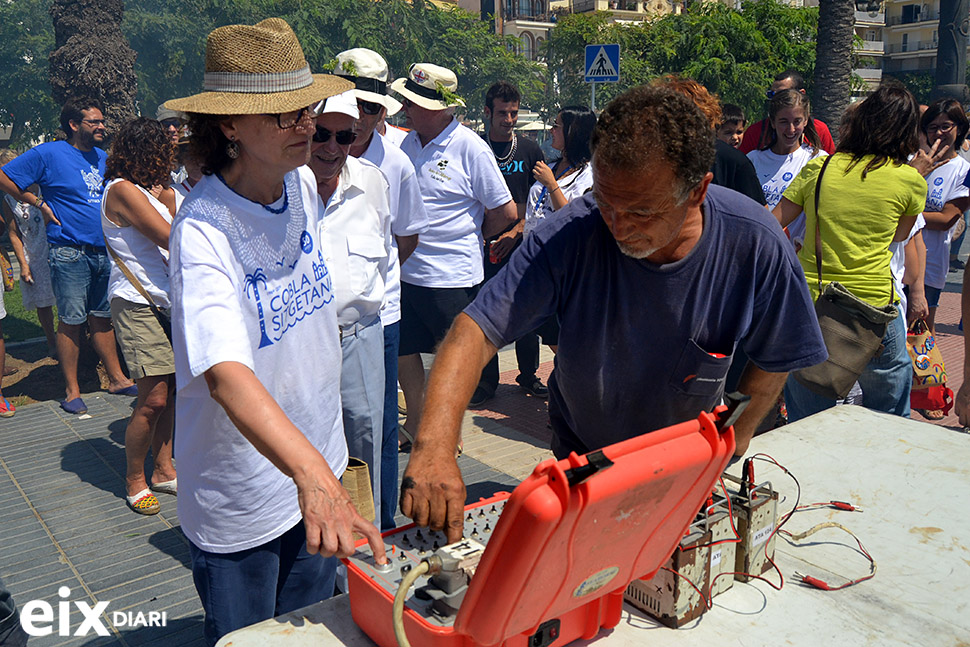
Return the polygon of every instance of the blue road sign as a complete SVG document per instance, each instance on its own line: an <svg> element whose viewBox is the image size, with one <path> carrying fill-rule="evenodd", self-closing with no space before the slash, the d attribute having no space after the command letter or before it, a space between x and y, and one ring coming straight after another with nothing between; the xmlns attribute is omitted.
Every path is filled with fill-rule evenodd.
<svg viewBox="0 0 970 647"><path fill-rule="evenodd" d="M585 50L585 82L618 82L620 78L619 70L620 50L619 44L601 44L599 45L586 45Z"/></svg>

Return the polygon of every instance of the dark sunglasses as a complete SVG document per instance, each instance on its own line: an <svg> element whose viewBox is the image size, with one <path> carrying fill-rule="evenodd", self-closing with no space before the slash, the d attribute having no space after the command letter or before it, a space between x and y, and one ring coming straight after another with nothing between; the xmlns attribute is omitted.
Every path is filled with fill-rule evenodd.
<svg viewBox="0 0 970 647"><path fill-rule="evenodd" d="M360 111L367 115L374 115L378 114L383 107L382 105L378 103L361 100L358 99L358 107Z"/></svg>
<svg viewBox="0 0 970 647"><path fill-rule="evenodd" d="M181 122L177 119L167 119L160 121L161 125L165 128L170 128L170 127L178 129L181 128Z"/></svg>
<svg viewBox="0 0 970 647"><path fill-rule="evenodd" d="M332 134L338 145L345 146L354 142L356 138L356 134L351 130L341 130L334 132L317 125L315 132L312 137L313 142L324 143L330 140Z"/></svg>

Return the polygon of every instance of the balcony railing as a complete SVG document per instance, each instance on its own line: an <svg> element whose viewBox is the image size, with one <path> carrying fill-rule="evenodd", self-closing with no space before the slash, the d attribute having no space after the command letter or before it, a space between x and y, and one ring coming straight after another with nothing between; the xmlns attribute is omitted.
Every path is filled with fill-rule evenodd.
<svg viewBox="0 0 970 647"><path fill-rule="evenodd" d="M885 41L875 41L863 40L860 46L855 50L858 52L875 53L882 54L885 50Z"/></svg>
<svg viewBox="0 0 970 647"><path fill-rule="evenodd" d="M505 21L524 20L529 21L551 23L555 22L556 20L555 16L550 13L533 14L532 12L519 12L516 10L510 8L505 11L503 16Z"/></svg>
<svg viewBox="0 0 970 647"><path fill-rule="evenodd" d="M891 26L906 24L917 24L927 22L939 21L939 12L926 12L916 16L908 17L904 20L902 15L890 16L888 23Z"/></svg>
<svg viewBox="0 0 970 647"><path fill-rule="evenodd" d="M869 81L879 81L882 77L882 69L857 68L852 71L854 73L863 79Z"/></svg>
<svg viewBox="0 0 970 647"><path fill-rule="evenodd" d="M880 12L874 17L865 12L855 11L855 21L858 23L866 23L885 24L886 17L884 12Z"/></svg>
<svg viewBox="0 0 970 647"><path fill-rule="evenodd" d="M909 53L927 50L933 50L937 48L937 42L931 41L915 41L904 44L902 43L895 43L890 45L889 49L889 53Z"/></svg>

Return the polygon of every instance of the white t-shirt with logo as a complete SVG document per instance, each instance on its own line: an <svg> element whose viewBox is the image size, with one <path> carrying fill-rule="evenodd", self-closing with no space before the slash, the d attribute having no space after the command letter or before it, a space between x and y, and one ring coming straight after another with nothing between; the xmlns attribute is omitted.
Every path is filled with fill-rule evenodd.
<svg viewBox="0 0 970 647"><path fill-rule="evenodd" d="M524 226L524 235L530 234L539 223L556 211L549 192L540 182L535 182L531 187L528 195ZM592 187L593 179L591 164L587 163L575 173L558 180L558 184L566 200L567 204L584 193Z"/></svg>
<svg viewBox="0 0 970 647"><path fill-rule="evenodd" d="M970 163L958 156L934 170L927 178L928 190L925 211L941 211L946 203L952 200L970 195L970 189L963 184L970 169ZM924 229L923 236L926 247L925 285L940 289L944 288L949 267L949 250L953 227L945 231Z"/></svg>
<svg viewBox="0 0 970 647"><path fill-rule="evenodd" d="M413 165L408 157L395 145L389 144L383 136L375 132L368 147L360 157L378 166L388 180L391 218L392 247L387 272L384 302L380 311L382 325L387 326L397 322L401 319L400 298L400 287L401 267L396 236L405 237L417 234L419 236L427 231L429 225L427 215ZM388 132L393 128L388 125ZM403 133L400 129L392 129Z"/></svg>
<svg viewBox="0 0 970 647"><path fill-rule="evenodd" d="M417 248L402 266L402 281L425 287L446 288L471 287L484 281L482 226L486 209L495 209L513 200L489 146L477 134L454 120L433 140L423 147L416 131L410 132L401 147L413 163L424 200L429 222L429 230L420 236Z"/></svg>
<svg viewBox="0 0 970 647"><path fill-rule="evenodd" d="M747 155L753 164L766 199L767 206L772 209L778 204L784 192L801 170L811 159L828 155L824 150L803 146L788 155L780 155L769 150L752 150ZM801 245L805 237L806 219L803 211L788 227L789 236L796 247Z"/></svg>
<svg viewBox="0 0 970 647"><path fill-rule="evenodd" d="M286 175L284 197L269 208L289 207L279 215L234 193L216 175L202 178L183 204L173 226L171 238L171 279L173 310L173 342L178 393L176 458L179 474L178 514L184 533L199 549L219 553L235 552L263 544L283 534L301 520L295 484L258 451L235 427L221 406L211 397L203 373L221 362L237 362L250 368L291 421L322 454L336 477L341 477L349 458L343 432L339 389L341 354L332 278L320 251L318 194L315 178L306 166Z"/></svg>

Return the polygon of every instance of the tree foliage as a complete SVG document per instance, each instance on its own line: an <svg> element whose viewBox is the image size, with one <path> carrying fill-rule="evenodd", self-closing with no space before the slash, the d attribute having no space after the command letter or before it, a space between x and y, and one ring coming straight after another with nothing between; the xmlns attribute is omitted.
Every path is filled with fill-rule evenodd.
<svg viewBox="0 0 970 647"><path fill-rule="evenodd" d="M139 52L138 67L143 113L154 114L155 107L165 100L198 92L203 84L205 37L215 27L232 23L254 23L271 16L283 17L296 31L313 72L324 71L340 51L354 47L366 47L381 53L388 61L393 75L403 76L412 62L431 62L453 69L459 77L459 93L468 103L469 115L480 116L485 89L496 80L506 79L518 85L527 103L538 100L542 93L541 68L512 52L508 41L489 32L488 25L472 15L457 9L440 9L427 3L395 0L128 0L125 29L133 47Z"/></svg>
<svg viewBox="0 0 970 647"><path fill-rule="evenodd" d="M669 15L639 24L610 24L607 13L562 17L547 43L545 53L551 75L557 79L559 96L549 98L563 105L571 103L588 104L589 86L582 82L585 44L621 43L620 83L597 85L597 105L603 105L605 101L629 88L665 74L676 74L694 79L719 95L723 101L740 105L748 115L757 116L763 111L763 93L775 74L789 68L799 69L810 86L815 59L815 40L818 12L814 9L794 8L773 0L744 2L740 12L715 2L696 4L686 13Z"/></svg>
<svg viewBox="0 0 970 647"><path fill-rule="evenodd" d="M12 127L12 146L23 146L36 137L52 133L57 127L58 108L52 99L48 73L48 57L54 46L54 34L49 13L51 0L0 0L0 59L5 63L0 83L0 125Z"/></svg>

